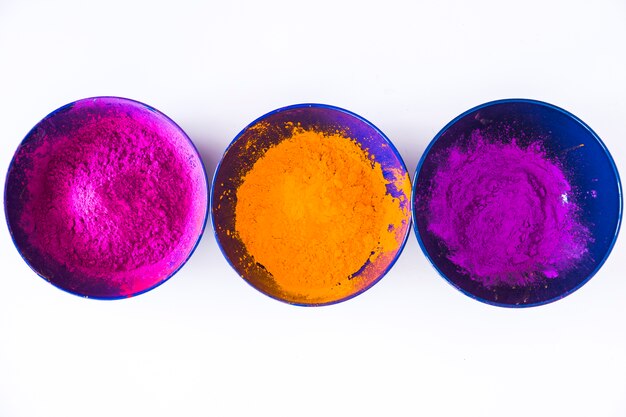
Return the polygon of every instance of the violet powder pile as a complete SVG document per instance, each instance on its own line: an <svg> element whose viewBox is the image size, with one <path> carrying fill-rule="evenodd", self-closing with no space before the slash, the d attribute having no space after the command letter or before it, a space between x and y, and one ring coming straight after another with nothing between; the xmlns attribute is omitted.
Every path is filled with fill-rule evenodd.
<svg viewBox="0 0 626 417"><path fill-rule="evenodd" d="M432 179L428 204L428 230L440 239L447 249L449 260L472 279L488 287L503 285L514 287L527 286L555 278L574 267L585 255L591 238L589 231L578 219L579 210L572 198L572 188L560 164L547 156L539 140L522 147L516 140L490 140L475 131L468 145L451 147L442 155L442 160Z"/></svg>

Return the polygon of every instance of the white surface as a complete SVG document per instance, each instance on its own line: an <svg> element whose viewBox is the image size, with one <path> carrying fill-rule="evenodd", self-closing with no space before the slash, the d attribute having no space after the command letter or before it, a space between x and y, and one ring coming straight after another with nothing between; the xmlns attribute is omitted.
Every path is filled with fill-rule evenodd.
<svg viewBox="0 0 626 417"><path fill-rule="evenodd" d="M0 417L335 415L511 416L626 416L626 252L623 234L603 269L583 289L556 303L532 309L515 310L486 306L455 291L429 266L413 234L395 268L376 286L351 301L323 308L302 308L281 304L253 290L232 271L216 246L210 224L195 255L175 277L154 291L129 300L105 302L82 299L60 291L37 277L18 256L2 219L0 247ZM0 0L0 183L17 144L37 121L66 102L94 95L116 95L140 100L163 111L183 127L199 147L210 176L227 143L249 122L273 108L301 102L321 102L344 107L369 119L394 141L412 172L431 137L457 114L485 101L510 97L535 98L561 106L583 119L603 138L624 175L626 171L626 1L433 1L427 2L295 1L40 1Z"/></svg>

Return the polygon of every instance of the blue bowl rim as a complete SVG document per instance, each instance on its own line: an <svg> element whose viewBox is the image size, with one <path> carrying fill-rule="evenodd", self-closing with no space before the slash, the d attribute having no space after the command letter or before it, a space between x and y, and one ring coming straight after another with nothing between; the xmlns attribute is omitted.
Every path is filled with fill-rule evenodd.
<svg viewBox="0 0 626 417"><path fill-rule="evenodd" d="M237 270L225 252L217 233L213 211L214 189L217 176L226 155L231 148L249 128L264 119L277 113L300 108L322 108L340 112L353 117L371 127L388 145L408 175L408 171L405 163L395 146L387 136L378 128L372 123L363 117L351 111L332 105L316 103L300 103L286 106L273 110L257 118L242 129L228 145L215 169L211 186L210 199L209 203L211 215L211 222L215 238L222 254L234 271L249 285L257 291L273 299L290 305L304 307L317 307L333 305L347 301L357 296L370 289L382 279L392 268L403 251L408 239L411 229L411 224L413 217L409 216L409 223L403 240L395 256L386 269L373 281L367 286L355 293L337 300L321 303L301 303L288 301L262 291L251 283L242 275ZM412 201L409 197L409 209L412 213Z"/></svg>
<svg viewBox="0 0 626 417"><path fill-rule="evenodd" d="M623 210L623 198L621 182L616 165L606 146L597 134L585 123L579 118L566 110L552 104L534 99L514 98L509 98L486 102L463 112L448 123L435 135L425 150L417 166L413 179L411 201L413 228L420 247L430 263L439 274L450 285L469 297L481 302L498 307L519 308L528 308L548 304L561 299L575 292L585 284L599 271L610 255L617 239L621 225ZM578 123L596 140L607 156L617 183L619 202L617 223L611 243L603 258L588 276L572 289L557 296L540 302L524 304L518 304L500 303L482 298L470 292L463 289L451 281L437 266L428 252L419 232L416 220L416 212L414 208L418 177L422 167L433 146L448 129L467 115L484 108L506 103L523 103L545 107L559 112Z"/></svg>
<svg viewBox="0 0 626 417"><path fill-rule="evenodd" d="M183 129L174 121L164 113L151 106L137 100L116 96L93 96L72 101L54 110L44 117L32 127L18 146L8 167L5 181L4 192L4 200L5 220L14 246L24 261L37 275L50 284L59 289L65 292L84 299L88 299L108 301L132 298L150 291L162 285L176 274L186 264L193 254L198 246L205 231L208 218L208 177L203 160L198 150L193 142ZM106 297L86 295L74 292L60 286L46 278L29 263L20 250L15 240L9 221L7 211L7 194L8 176L15 162L15 155L20 148L36 128L44 121L68 107L81 102L100 100L117 100L123 102L138 104L162 117L180 132L189 143L196 154L202 168L207 196L204 218L200 232L193 247L184 261L164 279L156 284L141 291L129 295Z"/></svg>

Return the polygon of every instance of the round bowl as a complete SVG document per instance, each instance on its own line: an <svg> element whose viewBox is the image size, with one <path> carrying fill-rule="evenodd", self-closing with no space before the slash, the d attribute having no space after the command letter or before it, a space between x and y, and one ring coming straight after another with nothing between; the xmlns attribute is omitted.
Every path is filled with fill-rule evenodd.
<svg viewBox="0 0 626 417"><path fill-rule="evenodd" d="M485 303L508 307L523 307L541 305L563 298L585 284L600 268L611 252L619 230L622 212L621 186L615 164L602 141L587 125L569 112L547 103L523 99L508 99L483 104L467 111L453 120L435 136L417 166L412 197L414 227L420 246L436 270L452 285L467 295Z"/></svg>
<svg viewBox="0 0 626 417"><path fill-rule="evenodd" d="M16 248L29 266L39 275L57 287L79 296L101 299L114 299L130 297L147 291L163 283L178 271L192 254L203 232L207 217L208 182L200 156L189 138L171 119L153 108L132 100L114 97L96 97L76 101L60 108L49 114L30 131L19 146L9 167L5 187L5 210L7 223Z"/></svg>
<svg viewBox="0 0 626 417"><path fill-rule="evenodd" d="M293 305L316 306L331 304L347 300L363 292L380 280L393 265L403 248L410 229L410 179L403 161L395 148L380 130L358 115L336 107L318 104L300 104L275 110L257 119L241 131L229 145L218 166L212 183L211 200L212 223L218 243L225 257L238 274L259 291L273 298ZM258 171L263 163L270 172L260 178L260 188L267 187L273 193L269 204L281 204L281 209L269 215L262 208L252 216L254 222L265 225L277 220L279 226L288 221L293 222L292 211L300 210L303 200L316 205L319 198L308 181L315 181L332 191L337 183L349 188L360 181L357 177L340 176L345 171L337 169L339 181L326 183L317 180L328 171L317 165L327 154L309 164L308 152L292 162L298 172L309 170L306 178L297 172L295 184L302 192L288 194L277 187L288 183L285 172L290 171L294 166L277 164L266 165L267 160L279 146L305 146L305 139L293 132L309 132L312 138L318 135L333 137L327 142L333 150L339 149L340 144L349 145L358 154L367 156L354 164L377 173L373 176L380 187L377 192L383 196L387 205L371 203L380 212L397 215L395 227L381 221L375 240L382 241L388 230L393 230L393 242L377 252L377 242L371 242L371 252L365 252L365 258L357 257L350 274L339 273L339 265L352 255L347 248L364 239L358 228L335 239L333 231L356 226L347 216L334 214L322 221L317 212L302 208L307 214L297 218L295 227L286 231L287 239L275 238L271 233L278 233L277 227L262 235L253 235L247 242L240 232L251 235L243 226L238 232L237 220L244 222L244 209L238 213L238 199L243 206L257 203L237 194L252 181L253 169L258 162ZM339 207L341 201L352 204L350 192L336 192L329 197L323 189L319 195L331 209L344 214ZM292 251L290 246L296 238L288 236L307 236L317 220L323 223L312 231L317 235L302 243L302 247ZM270 243L276 246L276 258L268 261L269 255L258 248ZM337 247L338 251L329 251L327 259L320 259L320 246ZM294 274L286 274L274 264L283 261ZM305 260L308 249L313 256L311 261ZM326 265L328 270L318 272Z"/></svg>

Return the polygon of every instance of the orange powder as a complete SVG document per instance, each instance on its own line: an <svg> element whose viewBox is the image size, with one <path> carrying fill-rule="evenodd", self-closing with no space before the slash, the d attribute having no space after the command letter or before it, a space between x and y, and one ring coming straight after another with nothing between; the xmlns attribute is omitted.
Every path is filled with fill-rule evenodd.
<svg viewBox="0 0 626 417"><path fill-rule="evenodd" d="M236 192L235 230L257 268L265 269L273 280L272 287L281 293L271 295L291 302L309 304L337 301L354 294L371 284L387 268L405 237L410 216L405 199L410 195L410 183L407 172L401 173L391 182L403 192L401 198L394 198L387 191L388 180L384 178L381 166L355 141L338 132L331 134L295 127L291 136L268 149L245 175Z"/></svg>

